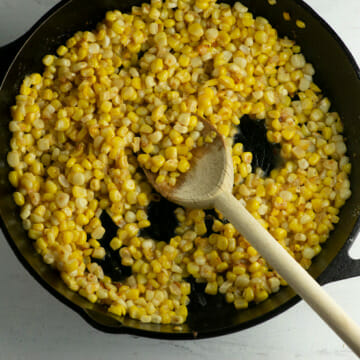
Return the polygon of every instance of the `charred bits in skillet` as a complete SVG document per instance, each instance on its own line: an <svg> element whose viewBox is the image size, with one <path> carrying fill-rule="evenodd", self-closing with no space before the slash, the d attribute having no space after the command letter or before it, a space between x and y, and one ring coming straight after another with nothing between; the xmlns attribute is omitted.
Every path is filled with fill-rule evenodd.
<svg viewBox="0 0 360 360"><path fill-rule="evenodd" d="M203 236L208 237L213 233L214 233L213 229L213 225L215 220L218 220L225 224L230 222L227 219L223 218L221 219L218 213L215 209L209 209L205 210L205 224L207 229L207 233Z"/></svg>
<svg viewBox="0 0 360 360"><path fill-rule="evenodd" d="M151 202L148 208L148 218L152 225L148 228L141 229L140 236L147 238L151 238L160 241L164 241L168 243L173 236L175 236L175 229L178 224L174 211L177 206L160 196L160 200ZM110 245L111 240L117 235L118 227L114 223L106 211L103 211L100 217L102 224L106 231L103 237L100 241L102 246L105 250L105 257L102 259L93 258L92 261L101 265L105 275L110 277L113 281L118 282L122 281L131 275L132 271L131 267L122 265L121 258L118 250L113 250Z"/></svg>
<svg viewBox="0 0 360 360"><path fill-rule="evenodd" d="M191 287L191 291L189 295L190 301L188 306L189 312L197 312L202 308L208 306L212 308L223 308L230 305L226 301L224 296L222 294L212 295L206 294L205 291L206 283L201 283L197 282L192 276L185 280L190 283Z"/></svg>
<svg viewBox="0 0 360 360"><path fill-rule="evenodd" d="M264 171L264 175L268 176L271 170L276 166L276 162L279 152L279 145L270 144L267 139L266 133L265 120L254 120L245 114L241 119L238 127L238 131L234 137L234 143L242 143L245 151L251 152L253 154L252 167L253 171L259 167Z"/></svg>
<svg viewBox="0 0 360 360"><path fill-rule="evenodd" d="M178 205L174 204L163 197L159 195L160 199L159 201L152 201L149 205L147 211L148 215L148 219L151 224L148 228L141 229L140 236L147 238L151 238L155 240L162 241L169 243L170 239L175 236L175 230L178 225L178 221L174 212Z"/></svg>
<svg viewBox="0 0 360 360"><path fill-rule="evenodd" d="M122 265L119 250L113 250L110 245L111 240L116 237L118 228L114 223L111 218L106 211L103 211L100 217L102 224L106 231L103 237L100 241L102 246L105 250L106 253L104 259L99 259L93 258L92 261L97 263L101 266L103 270L105 275L110 277L113 281L117 282L121 281L130 276L132 272L131 267L126 266Z"/></svg>

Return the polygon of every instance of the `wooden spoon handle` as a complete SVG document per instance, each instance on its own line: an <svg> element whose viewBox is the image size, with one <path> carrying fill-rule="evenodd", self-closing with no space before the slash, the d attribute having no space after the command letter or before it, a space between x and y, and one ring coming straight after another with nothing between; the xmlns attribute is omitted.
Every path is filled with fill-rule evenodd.
<svg viewBox="0 0 360 360"><path fill-rule="evenodd" d="M289 284L319 315L339 336L360 358L360 328L343 310L321 287L272 236L268 233L233 195L227 192L221 192L215 199L215 206L235 227L248 241L253 247L257 249L266 260Z"/></svg>

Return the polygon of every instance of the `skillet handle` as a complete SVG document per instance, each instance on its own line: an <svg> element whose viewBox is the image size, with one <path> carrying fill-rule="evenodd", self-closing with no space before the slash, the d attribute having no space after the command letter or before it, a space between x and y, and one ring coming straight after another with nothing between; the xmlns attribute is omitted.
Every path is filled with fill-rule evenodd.
<svg viewBox="0 0 360 360"><path fill-rule="evenodd" d="M360 227L359 220L351 236L344 246L337 255L330 265L316 280L322 285L331 282L350 278L360 276L360 259L356 260L352 259L349 255L349 251L355 240Z"/></svg>

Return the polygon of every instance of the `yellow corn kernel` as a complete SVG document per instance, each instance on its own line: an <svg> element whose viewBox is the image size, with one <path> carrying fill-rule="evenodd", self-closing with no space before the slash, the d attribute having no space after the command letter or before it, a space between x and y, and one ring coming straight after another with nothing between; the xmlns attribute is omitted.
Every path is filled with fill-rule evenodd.
<svg viewBox="0 0 360 360"><path fill-rule="evenodd" d="M259 303L265 300L269 297L269 295L267 291L263 289L264 290L256 291L255 295L255 299L254 300L258 303Z"/></svg>
<svg viewBox="0 0 360 360"><path fill-rule="evenodd" d="M297 219L293 219L289 224L289 230L293 231L295 233L301 233L303 229L302 225L298 223Z"/></svg>
<svg viewBox="0 0 360 360"><path fill-rule="evenodd" d="M187 272L195 277L198 277L198 274L200 269L198 265L196 263L192 262L188 262L187 265Z"/></svg>
<svg viewBox="0 0 360 360"><path fill-rule="evenodd" d="M246 287L243 293L244 299L245 297L245 300L249 301L247 302L253 301L255 296L253 288L249 287Z"/></svg>
<svg viewBox="0 0 360 360"><path fill-rule="evenodd" d="M245 163L240 163L238 167L239 168L239 172L242 178L246 178L248 175L249 174L247 166Z"/></svg>
<svg viewBox="0 0 360 360"><path fill-rule="evenodd" d="M282 137L286 140L288 141L292 139L294 136L296 132L295 133L295 129L289 128L282 130L281 133Z"/></svg>
<svg viewBox="0 0 360 360"><path fill-rule="evenodd" d="M291 20L291 17L289 13L287 12L283 12L283 16L284 20L289 21Z"/></svg>
<svg viewBox="0 0 360 360"><path fill-rule="evenodd" d="M202 223L196 223L194 227L194 232L195 230L196 234L200 235L200 236L205 234L207 231L207 230L206 226L204 222L200 222Z"/></svg>
<svg viewBox="0 0 360 360"><path fill-rule="evenodd" d="M112 107L112 103L109 101L105 101L100 104L100 111L101 111L105 113L109 113L111 111Z"/></svg>
<svg viewBox="0 0 360 360"><path fill-rule="evenodd" d="M9 172L9 177L8 175L9 181L13 187L17 187L19 182L19 177L17 171L13 171Z"/></svg>
<svg viewBox="0 0 360 360"><path fill-rule="evenodd" d="M132 300L137 300L139 297L139 289L129 289L126 293L126 295L127 299Z"/></svg>
<svg viewBox="0 0 360 360"><path fill-rule="evenodd" d="M321 199L314 199L311 201L312 207L315 211L316 212L321 212L323 208L323 200Z"/></svg>
<svg viewBox="0 0 360 360"><path fill-rule="evenodd" d="M251 246L250 245L247 249L247 254L248 252L249 256L256 256L258 253L256 249Z"/></svg>
<svg viewBox="0 0 360 360"><path fill-rule="evenodd" d="M233 268L233 270L232 270L234 274L238 275L242 275L246 272L246 268L243 266L239 265L235 265Z"/></svg>
<svg viewBox="0 0 360 360"><path fill-rule="evenodd" d="M207 283L206 287L205 288L205 293L212 295L216 295L218 291L218 285L216 281L212 282Z"/></svg>
<svg viewBox="0 0 360 360"><path fill-rule="evenodd" d="M247 209L251 212L254 212L258 210L260 206L260 204L258 200L253 198L253 199L248 200L247 204L246 205Z"/></svg>
<svg viewBox="0 0 360 360"><path fill-rule="evenodd" d="M172 140L173 144L178 145L182 143L184 139L182 135L177 131L174 129L172 129L169 134L170 139Z"/></svg>
<svg viewBox="0 0 360 360"><path fill-rule="evenodd" d="M287 231L285 229L278 227L274 230L273 234L275 238L279 241L280 241L286 238L287 236Z"/></svg>
<svg viewBox="0 0 360 360"><path fill-rule="evenodd" d="M228 137L230 132L230 126L226 124L220 124L218 127L218 132L225 137Z"/></svg>
<svg viewBox="0 0 360 360"><path fill-rule="evenodd" d="M56 58L52 55L47 55L43 57L42 61L45 66L51 66L53 63L55 59Z"/></svg>
<svg viewBox="0 0 360 360"><path fill-rule="evenodd" d="M219 250L224 251L228 248L229 242L228 238L227 238L224 236L219 235L217 238L217 240L216 245Z"/></svg>
<svg viewBox="0 0 360 360"><path fill-rule="evenodd" d="M221 273L222 272L226 271L228 269L229 265L229 264L223 261L224 262L222 262L216 266L216 271Z"/></svg>
<svg viewBox="0 0 360 360"><path fill-rule="evenodd" d="M229 89L233 89L235 86L234 79L228 76L222 76L220 77L219 78L219 83L225 87Z"/></svg>
<svg viewBox="0 0 360 360"><path fill-rule="evenodd" d="M202 35L203 37L204 31L201 25L201 24L195 22L191 24L190 24L188 28L188 32L193 36L197 38L200 38Z"/></svg>
<svg viewBox="0 0 360 360"><path fill-rule="evenodd" d="M240 156L243 152L243 144L241 143L236 143L233 148L232 150L232 154L236 156Z"/></svg>
<svg viewBox="0 0 360 360"><path fill-rule="evenodd" d="M165 162L165 158L161 155L156 155L151 158L152 165L157 168L159 168L163 166Z"/></svg>
<svg viewBox="0 0 360 360"><path fill-rule="evenodd" d="M160 58L156 58L151 64L151 70L153 73L157 73L163 70L163 60Z"/></svg>
<svg viewBox="0 0 360 360"><path fill-rule="evenodd" d="M178 61L180 66L185 67L187 67L190 63L190 57L184 54L181 54L179 57Z"/></svg>
<svg viewBox="0 0 360 360"><path fill-rule="evenodd" d="M24 205L25 201L25 199L22 193L18 192L15 192L13 195L14 201L16 204L16 205L20 206Z"/></svg>
<svg viewBox="0 0 360 360"><path fill-rule="evenodd" d="M242 20L243 25L246 27L251 27L254 23L255 22L251 13L247 12L245 13L244 14Z"/></svg>
<svg viewBox="0 0 360 360"><path fill-rule="evenodd" d="M251 264L248 268L249 272L254 273L258 271L261 271L259 270L263 267L257 262L255 262Z"/></svg>
<svg viewBox="0 0 360 360"><path fill-rule="evenodd" d="M125 87L121 90L121 94L124 100L135 101L137 98L137 93L133 86L127 86L129 87Z"/></svg>
<svg viewBox="0 0 360 360"><path fill-rule="evenodd" d="M66 131L70 126L70 119L67 117L63 117L65 118L58 119L55 125L55 130L58 131Z"/></svg>
<svg viewBox="0 0 360 360"><path fill-rule="evenodd" d="M262 30L258 30L260 31L256 31L254 35L254 38L257 43L262 44L266 43L268 40L268 36L266 32Z"/></svg>
<svg viewBox="0 0 360 360"><path fill-rule="evenodd" d="M179 161L178 167L179 171L183 173L187 172L190 168L190 164L189 161L183 158Z"/></svg>
<svg viewBox="0 0 360 360"><path fill-rule="evenodd" d="M113 304L109 307L108 311L116 315L120 316L124 316L126 313L126 308L121 304Z"/></svg>
<svg viewBox="0 0 360 360"><path fill-rule="evenodd" d="M166 180L166 176L162 175L158 175L156 178L155 183L158 184L164 183Z"/></svg>
<svg viewBox="0 0 360 360"><path fill-rule="evenodd" d="M36 241L36 247L41 250L43 250L47 249L47 244L44 239L43 237L38 237Z"/></svg>
<svg viewBox="0 0 360 360"><path fill-rule="evenodd" d="M299 20L296 20L296 26L299 28L303 29L307 26L306 25L303 21Z"/></svg>
<svg viewBox="0 0 360 360"><path fill-rule="evenodd" d="M165 105L162 105L158 106L152 111L151 118L153 122L159 121L164 115L167 108L167 106Z"/></svg>
<svg viewBox="0 0 360 360"><path fill-rule="evenodd" d="M234 306L237 310L244 309L248 308L248 301L242 298L238 298L234 299Z"/></svg>
<svg viewBox="0 0 360 360"><path fill-rule="evenodd" d="M57 50L57 54L60 56L64 56L68 51L67 47L63 45L61 45Z"/></svg>

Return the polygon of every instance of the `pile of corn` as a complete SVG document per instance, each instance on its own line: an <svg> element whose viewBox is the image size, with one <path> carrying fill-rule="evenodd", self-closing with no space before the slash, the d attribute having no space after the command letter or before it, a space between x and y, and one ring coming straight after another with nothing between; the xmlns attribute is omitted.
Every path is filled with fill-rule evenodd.
<svg viewBox="0 0 360 360"><path fill-rule="evenodd" d="M57 268L68 287L91 301L107 305L110 311L121 316L126 314L143 322L182 324L186 319L191 285L183 279L191 275L199 282L206 282L206 294L222 294L238 309L246 309L251 301L261 302L285 283L279 276L230 224L216 219L208 237L204 211L178 208L176 214L179 223L175 236L167 243L140 237L139 230L151 226L147 216L147 208L154 195L138 165L144 166L157 174L157 181L175 184L176 178L190 167L191 149L203 143L201 116L214 125L232 148L235 177L233 193L259 221L306 269L338 221L339 209L351 194L348 176L351 169L342 133L343 127L338 114L330 111L330 102L313 82L314 68L305 59L299 46L287 38L279 38L275 29L262 17L254 18L245 6L237 2L232 6L207 0L155 0L132 9L131 15L111 10L93 32L76 32L55 54L43 57L44 74L31 74L24 79L12 110L10 129L13 135L7 160L12 169L8 179L16 189L14 200L19 207L23 225L45 263ZM252 154L244 151L242 144L231 142L243 114L255 119L265 119L268 142L280 144L283 164L265 178L260 169L251 169ZM132 267L132 275L122 282L114 282L93 259L101 259L106 255L101 240L105 231L99 217L105 209L120 228L109 245L121 255L123 265Z"/></svg>

